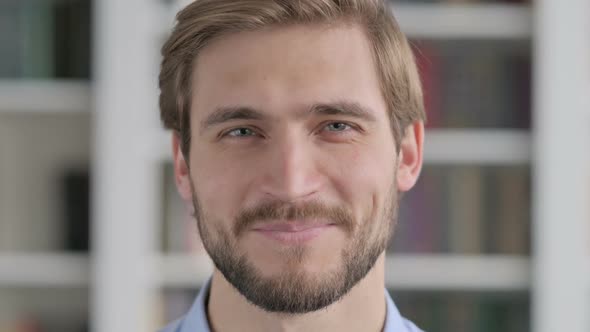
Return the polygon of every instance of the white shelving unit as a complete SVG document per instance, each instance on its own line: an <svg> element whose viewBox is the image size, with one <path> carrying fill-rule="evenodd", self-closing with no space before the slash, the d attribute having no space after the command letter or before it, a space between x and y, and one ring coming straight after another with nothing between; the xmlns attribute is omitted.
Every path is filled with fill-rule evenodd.
<svg viewBox="0 0 590 332"><path fill-rule="evenodd" d="M70 80L0 80L0 112L26 112L35 113L44 112L48 113L77 112L86 112L90 110L92 93L89 82Z"/></svg>
<svg viewBox="0 0 590 332"><path fill-rule="evenodd" d="M41 287L60 288L87 287L90 282L90 267L87 255L79 254L61 254L57 253L29 254L16 254L0 254L0 287Z"/></svg>
<svg viewBox="0 0 590 332"><path fill-rule="evenodd" d="M401 28L411 37L434 39L535 39L535 124L532 132L517 130L431 130L426 133L425 162L431 164L515 165L532 163L535 193L532 256L399 255L388 258L386 283L394 289L490 291L530 291L532 295L533 332L573 331L580 332L590 330L587 312L590 308L590 261L587 250L589 227L579 221L590 220L587 204L590 192L575 185L590 177L590 162L584 142L590 142L590 60L590 41L584 32L590 31L590 6L586 0L574 0L561 6L551 0L535 0L533 6L501 5L393 4ZM94 230L92 262L88 256L71 254L0 254L0 287L91 287L91 325L94 332L149 331L155 292L160 287L195 287L210 275L212 267L208 258L185 255L160 255L156 249L156 227L160 201L157 188L158 166L170 158L170 134L158 129L156 81L159 43L172 21L172 10L155 1L131 0L104 0L95 2L95 84L77 81L0 80L0 112L94 112ZM134 13L133 24L129 25L128 16L120 13ZM562 294L566 294L569 305L563 306Z"/></svg>
<svg viewBox="0 0 590 332"><path fill-rule="evenodd" d="M475 291L519 291L528 290L530 286L530 264L528 258L516 256L490 255L453 255L440 254L436 255L395 255L387 259L386 268L386 284L394 290L401 290L405 289L416 290Z"/></svg>
<svg viewBox="0 0 590 332"><path fill-rule="evenodd" d="M533 250L532 327L534 331L544 332L557 331L590 331L590 278L589 274L590 258L589 244L590 240L590 155L588 145L590 141L590 92L589 88L590 76L590 3L586 0L572 0L566 4L548 0L536 0L535 5L536 24L534 38L535 72L534 91L535 122L533 127L534 147L534 186L536 194L533 198Z"/></svg>
<svg viewBox="0 0 590 332"><path fill-rule="evenodd" d="M425 37L431 39L469 38L478 39L525 39L531 37L533 28L532 13L529 6L523 5L496 4L411 4L400 3L391 5L401 27L407 35L419 38Z"/></svg>
<svg viewBox="0 0 590 332"><path fill-rule="evenodd" d="M424 152L424 159L426 164L440 164L447 163L458 164L503 165L525 164L531 162L531 147L530 136L528 132L523 130L506 130L502 129L490 130L446 130L433 130L427 131L426 136Z"/></svg>

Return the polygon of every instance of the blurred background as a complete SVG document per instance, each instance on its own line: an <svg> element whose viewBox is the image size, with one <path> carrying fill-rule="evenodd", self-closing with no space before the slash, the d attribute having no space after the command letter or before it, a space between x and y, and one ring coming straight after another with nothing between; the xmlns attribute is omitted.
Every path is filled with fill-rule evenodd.
<svg viewBox="0 0 590 332"><path fill-rule="evenodd" d="M590 174L588 153L590 140L590 6L587 1L412 0L391 2L400 25L412 41L424 85L428 118L424 169L418 184L402 201L398 230L388 252L386 284L402 313L428 332L525 332L590 332L590 239ZM198 238L196 227L176 193L171 166L170 135L161 129L157 109L159 48L172 28L176 11L188 2L177 0L0 0L0 332L153 331L185 313L212 269Z"/></svg>

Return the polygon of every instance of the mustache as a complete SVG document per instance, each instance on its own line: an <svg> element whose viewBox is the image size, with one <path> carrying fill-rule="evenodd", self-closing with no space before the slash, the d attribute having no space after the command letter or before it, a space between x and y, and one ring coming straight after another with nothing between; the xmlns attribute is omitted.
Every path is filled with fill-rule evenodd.
<svg viewBox="0 0 590 332"><path fill-rule="evenodd" d="M279 220L303 220L307 221L311 219L327 219L333 224L343 228L349 234L353 232L355 224L353 215L349 210L341 206L329 205L319 201L314 201L303 203L289 203L278 201L273 201L260 204L254 207L243 210L236 219L233 226L234 235L238 237L254 225L263 222L281 222Z"/></svg>

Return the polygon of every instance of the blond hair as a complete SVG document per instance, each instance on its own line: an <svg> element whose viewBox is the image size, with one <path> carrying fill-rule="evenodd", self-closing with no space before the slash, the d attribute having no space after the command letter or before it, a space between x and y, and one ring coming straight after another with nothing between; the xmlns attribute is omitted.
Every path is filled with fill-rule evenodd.
<svg viewBox="0 0 590 332"><path fill-rule="evenodd" d="M418 73L412 51L406 38L400 29L387 4L379 0L196 0L177 14L177 22L170 37L163 46L161 51L163 58L159 77L160 97L159 102L161 120L166 128L174 130L181 137L181 148L184 156L188 158L191 136L190 126L191 78L194 64L200 50L208 44L212 39L228 33L254 30L270 26L281 26L297 24L332 24L342 22L358 24L364 31L370 42L383 96L387 106L394 137L398 148L405 127L417 120L425 121L422 90Z"/></svg>

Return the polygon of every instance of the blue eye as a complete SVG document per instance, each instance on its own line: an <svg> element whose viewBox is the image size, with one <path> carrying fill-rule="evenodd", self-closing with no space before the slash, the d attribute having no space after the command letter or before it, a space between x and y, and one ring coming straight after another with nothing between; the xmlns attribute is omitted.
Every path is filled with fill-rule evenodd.
<svg viewBox="0 0 590 332"><path fill-rule="evenodd" d="M254 131L248 128L237 128L227 132L226 136L236 137L242 137L255 136L256 134Z"/></svg>
<svg viewBox="0 0 590 332"><path fill-rule="evenodd" d="M336 132L341 132L346 130L350 128L350 127L348 124L344 123L343 123L336 122L328 124L325 128L329 131Z"/></svg>

